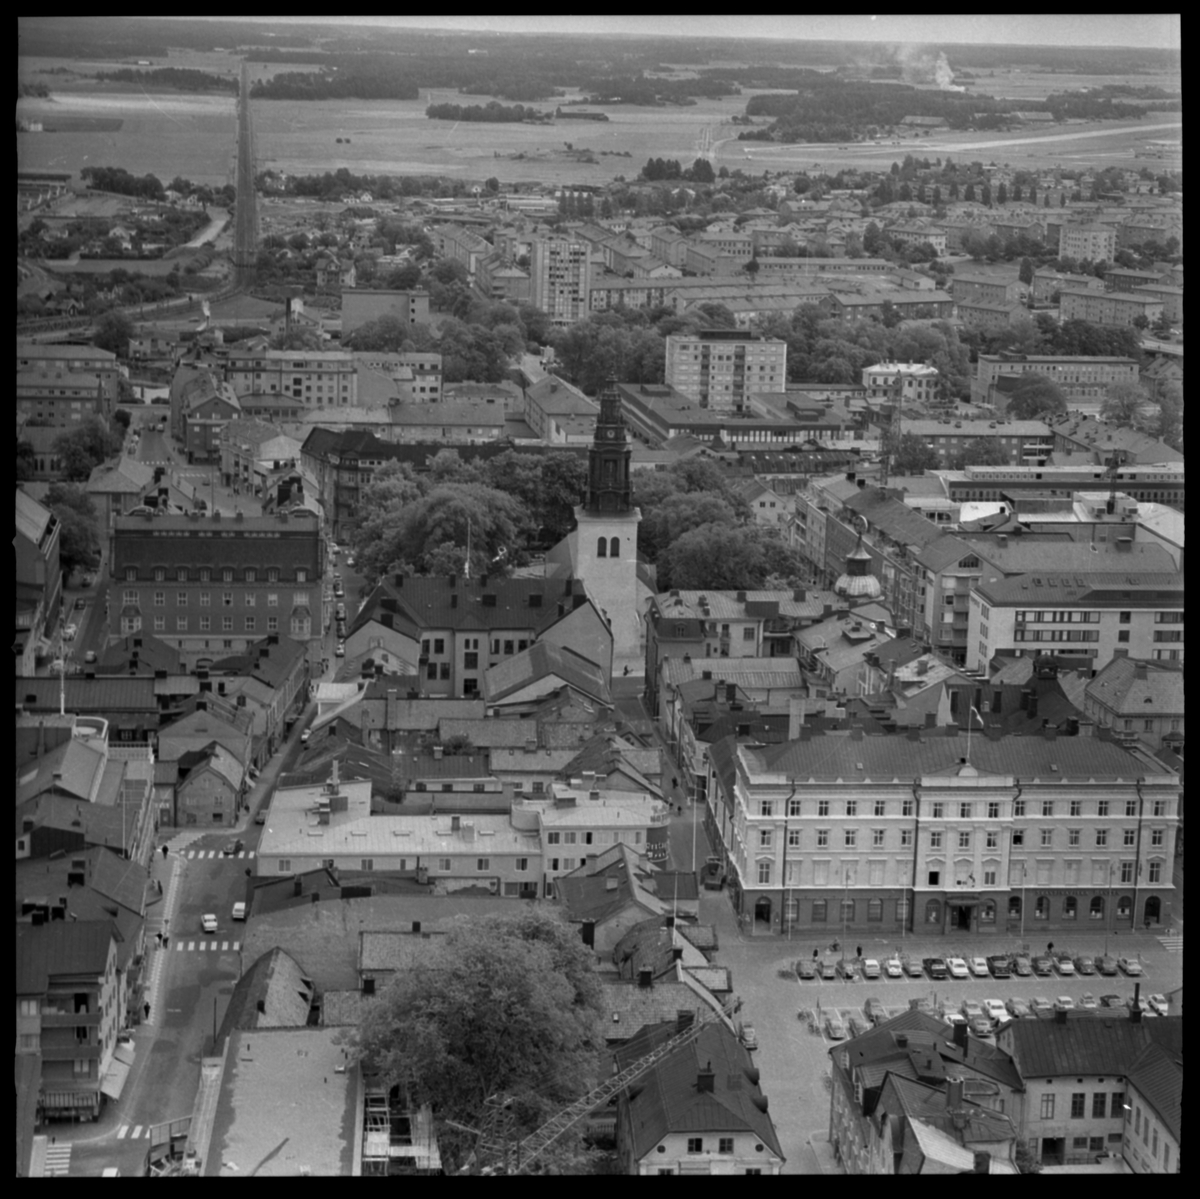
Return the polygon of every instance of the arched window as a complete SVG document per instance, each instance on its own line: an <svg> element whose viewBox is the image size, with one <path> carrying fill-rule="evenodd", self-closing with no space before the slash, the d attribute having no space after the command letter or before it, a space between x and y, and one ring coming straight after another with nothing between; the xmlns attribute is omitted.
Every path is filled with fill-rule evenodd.
<svg viewBox="0 0 1200 1199"><path fill-rule="evenodd" d="M996 906L994 902L990 901L985 901L981 906L979 920L981 924L994 924L996 920Z"/></svg>
<svg viewBox="0 0 1200 1199"><path fill-rule="evenodd" d="M612 558L619 558L620 554L620 539L617 537L612 537L610 541L609 552L609 556Z"/></svg>
<svg viewBox="0 0 1200 1199"><path fill-rule="evenodd" d="M1016 919L1020 917L1021 911L1021 900L1019 896L1010 896L1008 903L1008 913L1010 919Z"/></svg>
<svg viewBox="0 0 1200 1199"><path fill-rule="evenodd" d="M607 539L602 536L598 538L597 547L597 555L599 558L603 558L607 556Z"/></svg>
<svg viewBox="0 0 1200 1199"><path fill-rule="evenodd" d="M1095 896L1090 900L1089 911L1089 919L1096 920L1103 920L1105 912L1105 899L1101 896Z"/></svg>
<svg viewBox="0 0 1200 1199"><path fill-rule="evenodd" d="M936 900L931 900L927 902L926 911L926 923L933 925L940 923L940 903Z"/></svg>
<svg viewBox="0 0 1200 1199"><path fill-rule="evenodd" d="M1063 911L1062 915L1064 920L1076 920L1078 912L1077 903L1077 898L1073 896L1066 896L1063 902Z"/></svg>
<svg viewBox="0 0 1200 1199"><path fill-rule="evenodd" d="M1048 897L1044 896L1039 896L1035 903L1034 917L1038 920L1048 920L1050 912L1050 905Z"/></svg>

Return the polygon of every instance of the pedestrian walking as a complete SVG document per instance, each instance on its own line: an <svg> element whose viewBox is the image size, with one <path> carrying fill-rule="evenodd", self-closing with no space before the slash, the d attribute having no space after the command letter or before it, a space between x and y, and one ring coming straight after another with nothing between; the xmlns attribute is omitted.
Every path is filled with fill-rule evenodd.
<svg viewBox="0 0 1200 1199"><path fill-rule="evenodd" d="M169 853L168 846L164 844L162 847L162 854L165 861Z"/></svg>
<svg viewBox="0 0 1200 1199"><path fill-rule="evenodd" d="M856 947L856 955L859 960L861 960L863 956L863 950L860 944L859 946Z"/></svg>
<svg viewBox="0 0 1200 1199"><path fill-rule="evenodd" d="M814 947L812 955L814 961L817 961L819 957L819 949Z"/></svg>
<svg viewBox="0 0 1200 1199"><path fill-rule="evenodd" d="M162 946L162 933L157 931L156 936L156 941L159 948L163 947Z"/></svg>
<svg viewBox="0 0 1200 1199"><path fill-rule="evenodd" d="M1052 954L1054 947L1053 942L1048 942L1047 949L1047 954Z"/></svg>
<svg viewBox="0 0 1200 1199"><path fill-rule="evenodd" d="M677 776L673 776L672 781L672 789L678 789L678 780Z"/></svg>
<svg viewBox="0 0 1200 1199"><path fill-rule="evenodd" d="M625 664L623 671L623 676L628 676L630 672L629 670L629 666Z"/></svg>
<svg viewBox="0 0 1200 1199"><path fill-rule="evenodd" d="M150 1002L146 1001L143 1006L144 1014L145 1019L148 1021L151 1008Z"/></svg>
<svg viewBox="0 0 1200 1199"><path fill-rule="evenodd" d="M157 880L157 886L158 893L161 897L163 893L163 885L161 880Z"/></svg>
<svg viewBox="0 0 1200 1199"><path fill-rule="evenodd" d="M169 937L164 933L162 937L163 948L167 950L169 943Z"/></svg>

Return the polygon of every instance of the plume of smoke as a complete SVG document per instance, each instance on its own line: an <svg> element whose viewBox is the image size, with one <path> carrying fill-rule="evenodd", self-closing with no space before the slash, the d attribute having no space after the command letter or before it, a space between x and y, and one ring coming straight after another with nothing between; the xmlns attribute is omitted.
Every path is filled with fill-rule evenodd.
<svg viewBox="0 0 1200 1199"><path fill-rule="evenodd" d="M892 55L901 68L904 81L913 84L936 84L940 90L955 91L967 90L953 83L953 71L944 52L935 52L933 47L916 44L901 44L891 47Z"/></svg>

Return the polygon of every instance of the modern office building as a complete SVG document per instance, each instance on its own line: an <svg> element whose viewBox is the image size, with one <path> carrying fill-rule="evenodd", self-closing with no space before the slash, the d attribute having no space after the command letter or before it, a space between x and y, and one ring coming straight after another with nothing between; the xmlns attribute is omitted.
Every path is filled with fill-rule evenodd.
<svg viewBox="0 0 1200 1199"><path fill-rule="evenodd" d="M565 327L586 318L590 309L591 245L585 241L550 238L534 240L531 249L530 274L533 305L545 312L556 327Z"/></svg>
<svg viewBox="0 0 1200 1199"><path fill-rule="evenodd" d="M750 411L749 395L756 392L782 392L786 382L786 341L761 337L739 330L703 330L694 334L670 334L666 340L665 382L705 409L737 413Z"/></svg>

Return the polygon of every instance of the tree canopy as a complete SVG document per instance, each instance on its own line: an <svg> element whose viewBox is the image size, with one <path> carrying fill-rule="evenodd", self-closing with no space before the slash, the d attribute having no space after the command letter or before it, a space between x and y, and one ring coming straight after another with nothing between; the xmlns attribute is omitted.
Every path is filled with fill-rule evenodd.
<svg viewBox="0 0 1200 1199"><path fill-rule="evenodd" d="M341 1035L365 1070L406 1089L415 1104L431 1104L444 1160L451 1169L462 1165L474 1147L474 1138L452 1127L451 1121L479 1129L489 1096L511 1097L516 1137L527 1135L597 1082L596 1064L604 1047L600 988L588 951L564 919L544 909L524 906L512 913L460 921L416 963L397 973L387 987L366 1004L359 1027ZM559 1152L572 1153L572 1141L566 1140Z"/></svg>
<svg viewBox="0 0 1200 1199"><path fill-rule="evenodd" d="M79 568L92 569L100 564L100 534L98 516L92 500L83 485L70 483L53 483L46 492L45 505L60 522L59 560L63 572L67 575Z"/></svg>
<svg viewBox="0 0 1200 1199"><path fill-rule="evenodd" d="M120 450L120 439L110 431L101 418L93 416L81 424L65 431L55 438L52 448L53 453L59 460L63 477L68 481L86 481L95 467Z"/></svg>
<svg viewBox="0 0 1200 1199"><path fill-rule="evenodd" d="M1144 388L1139 383L1116 383L1108 387L1101 405L1101 416L1108 421L1114 421L1122 426L1145 428L1150 422L1150 409L1148 397Z"/></svg>
<svg viewBox="0 0 1200 1199"><path fill-rule="evenodd" d="M1010 417L1023 420L1035 420L1067 411L1066 394L1048 377L1035 373L1021 376L1022 384L1009 395L1007 413Z"/></svg>
<svg viewBox="0 0 1200 1199"><path fill-rule="evenodd" d="M759 525L702 524L682 534L658 556L658 583L660 588L713 589L763 588L770 578L782 585L794 585L804 579L804 568L799 554Z"/></svg>

